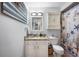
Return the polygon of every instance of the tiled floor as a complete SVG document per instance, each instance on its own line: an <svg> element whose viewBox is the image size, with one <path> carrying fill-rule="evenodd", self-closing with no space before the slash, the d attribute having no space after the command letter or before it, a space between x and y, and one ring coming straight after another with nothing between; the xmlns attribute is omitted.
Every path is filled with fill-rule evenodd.
<svg viewBox="0 0 79 59"><path fill-rule="evenodd" d="M73 57L69 52L65 51L64 54L63 58L64 57Z"/></svg>
<svg viewBox="0 0 79 59"><path fill-rule="evenodd" d="M72 52L71 54L70 52L65 50L63 57L77 57L73 55L72 56Z"/></svg>
<svg viewBox="0 0 79 59"><path fill-rule="evenodd" d="M73 56L69 53L69 52L65 50L64 55L60 57L75 57ZM53 55L49 55L49 57L55 57Z"/></svg>
<svg viewBox="0 0 79 59"><path fill-rule="evenodd" d="M48 57L55 57L53 55L49 55Z"/></svg>

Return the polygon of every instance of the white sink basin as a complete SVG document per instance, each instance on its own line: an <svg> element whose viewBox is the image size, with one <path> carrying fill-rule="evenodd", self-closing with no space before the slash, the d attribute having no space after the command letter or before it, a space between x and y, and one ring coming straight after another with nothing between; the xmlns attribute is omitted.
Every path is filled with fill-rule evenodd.
<svg viewBox="0 0 79 59"><path fill-rule="evenodd" d="M28 37L27 39L26 37L26 41L28 39L37 39L35 40L40 39L48 39L48 37Z"/></svg>
<svg viewBox="0 0 79 59"><path fill-rule="evenodd" d="M57 45L53 45L53 48L56 53L62 55L64 54L64 50L61 46Z"/></svg>
<svg viewBox="0 0 79 59"><path fill-rule="evenodd" d="M50 36L49 39L57 39L59 38L55 37Z"/></svg>

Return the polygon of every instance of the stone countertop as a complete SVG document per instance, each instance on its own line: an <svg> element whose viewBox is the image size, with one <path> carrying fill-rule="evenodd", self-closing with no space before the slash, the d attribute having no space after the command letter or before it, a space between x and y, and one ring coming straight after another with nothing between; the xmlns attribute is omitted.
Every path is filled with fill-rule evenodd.
<svg viewBox="0 0 79 59"><path fill-rule="evenodd" d="M42 40L46 41L50 41L54 39L58 39L56 37L52 37L44 36L31 36L27 37L24 37L24 40L27 41L34 41L32 40L37 41L44 41Z"/></svg>
<svg viewBox="0 0 79 59"><path fill-rule="evenodd" d="M25 37L24 40L27 41L49 41L48 37Z"/></svg>

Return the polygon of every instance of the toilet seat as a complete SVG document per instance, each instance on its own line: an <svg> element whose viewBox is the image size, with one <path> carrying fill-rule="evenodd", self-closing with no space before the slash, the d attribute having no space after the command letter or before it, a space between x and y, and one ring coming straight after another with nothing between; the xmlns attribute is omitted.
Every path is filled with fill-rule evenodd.
<svg viewBox="0 0 79 59"><path fill-rule="evenodd" d="M64 50L61 46L57 45L53 45L53 49L55 53L57 53L59 55L63 55L64 54Z"/></svg>
<svg viewBox="0 0 79 59"><path fill-rule="evenodd" d="M53 52L54 56L62 56L64 54L64 50L61 46L57 45L58 43L58 38L56 37L51 37L53 36L49 37L50 41L51 45L52 44L54 52L54 54Z"/></svg>

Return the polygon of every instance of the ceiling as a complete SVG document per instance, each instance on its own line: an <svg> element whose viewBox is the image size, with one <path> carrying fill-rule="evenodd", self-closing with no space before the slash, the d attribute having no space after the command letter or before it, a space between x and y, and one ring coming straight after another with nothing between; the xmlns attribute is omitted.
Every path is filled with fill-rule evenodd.
<svg viewBox="0 0 79 59"><path fill-rule="evenodd" d="M60 8L67 2L26 2L25 4L29 7L56 7Z"/></svg>

